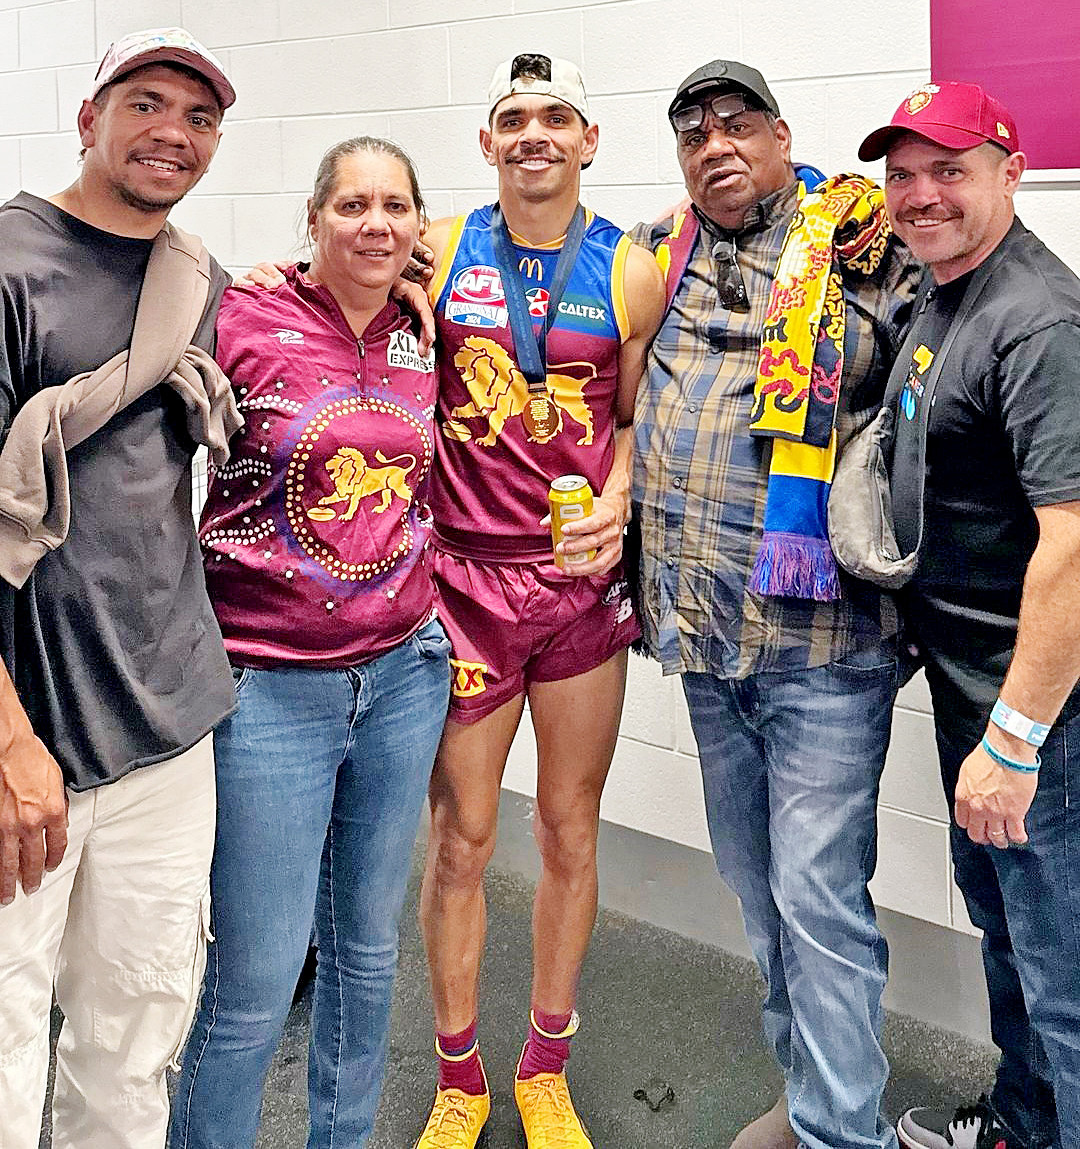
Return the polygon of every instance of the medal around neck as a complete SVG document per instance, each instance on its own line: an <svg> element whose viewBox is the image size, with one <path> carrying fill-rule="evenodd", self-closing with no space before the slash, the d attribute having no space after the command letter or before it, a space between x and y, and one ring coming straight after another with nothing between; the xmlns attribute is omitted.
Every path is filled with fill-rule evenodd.
<svg viewBox="0 0 1080 1149"><path fill-rule="evenodd" d="M503 285L514 346L521 372L528 384L529 398L521 417L530 442L548 443L560 429L560 415L547 386L546 335L555 321L559 304L570 277L585 231L585 210L578 204L559 254L549 294L545 317L538 329L534 328L526 303L524 288L507 226L497 204L492 213L491 233L494 251Z"/></svg>
<svg viewBox="0 0 1080 1149"><path fill-rule="evenodd" d="M557 433L560 428L560 417L559 412L545 387L543 392L530 390L529 396L521 417L529 440L542 443L550 441Z"/></svg>

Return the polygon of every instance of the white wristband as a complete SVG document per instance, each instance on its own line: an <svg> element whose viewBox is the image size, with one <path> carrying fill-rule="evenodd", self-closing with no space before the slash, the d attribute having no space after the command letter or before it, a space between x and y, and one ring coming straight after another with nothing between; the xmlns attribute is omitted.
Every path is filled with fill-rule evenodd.
<svg viewBox="0 0 1080 1149"><path fill-rule="evenodd" d="M1010 707L998 698L991 713L990 719L1003 730L1036 747L1042 747L1050 730L1050 725L1036 722Z"/></svg>

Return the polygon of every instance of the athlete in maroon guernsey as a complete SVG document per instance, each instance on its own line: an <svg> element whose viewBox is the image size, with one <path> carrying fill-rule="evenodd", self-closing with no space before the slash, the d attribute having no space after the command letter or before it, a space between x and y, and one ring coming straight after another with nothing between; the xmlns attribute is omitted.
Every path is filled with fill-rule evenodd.
<svg viewBox="0 0 1080 1149"><path fill-rule="evenodd" d="M591 1145L569 1099L564 1068L577 1018L574 1008L578 978L595 915L597 895L595 855L600 796L615 746L625 681L626 649L637 633L621 573L622 532L629 515L630 425L645 347L661 316L664 289L656 263L609 222L579 210L580 171L595 155L599 129L589 122L582 77L574 64L527 54L497 68L489 93L489 122L480 132L483 155L498 172L503 254L491 226L494 206L432 225L424 238L434 252L436 271L430 290L439 334L439 439L432 479L436 587L440 616L453 644L454 695L431 786L432 822L420 912L431 972L440 1072L435 1105L415 1149L472 1149L489 1114L489 1093L476 1041L477 975L485 934L483 873L494 843L500 786L508 752L528 697L539 752L535 830L543 864L534 907L533 977L529 1033L518 1068L515 1095L530 1148ZM550 479L566 473L584 474L597 494L592 515L567 528L566 553L597 552L565 573L555 566L545 517ZM530 419L529 369L511 319L514 291L523 295L534 330L553 317L538 385L550 416L545 423ZM561 250L581 242L560 299L555 283Z"/></svg>

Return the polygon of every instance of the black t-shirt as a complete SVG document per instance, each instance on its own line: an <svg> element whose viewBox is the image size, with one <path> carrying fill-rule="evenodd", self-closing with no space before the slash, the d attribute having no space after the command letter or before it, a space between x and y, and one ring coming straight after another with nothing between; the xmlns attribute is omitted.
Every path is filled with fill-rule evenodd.
<svg viewBox="0 0 1080 1149"><path fill-rule="evenodd" d="M66 542L40 560L21 591L0 580L0 650L34 728L61 765L67 784L79 791L112 781L139 766L177 755L206 735L234 706L232 682L219 631L207 597L191 507L191 459L196 446L187 432L183 403L172 390L161 385L136 400L68 454L72 521ZM75 374L95 368L128 346L151 241L121 237L96 229L40 199L22 192L0 209L0 429L5 433L21 404L42 388L62 384ZM213 350L213 320L228 277L214 264L214 285L195 342Z"/></svg>
<svg viewBox="0 0 1080 1149"><path fill-rule="evenodd" d="M932 386L932 367L951 326L971 278L970 272L946 284L921 287L914 311L914 317L899 353L908 359L906 378L896 401L895 435L890 468L890 480L893 505L900 513L894 514L895 535L900 554L909 554L918 544L919 530L918 503L923 484L919 466L919 456L926 405L934 401L927 389Z"/></svg>
<svg viewBox="0 0 1080 1149"><path fill-rule="evenodd" d="M921 647L965 697L989 710L1007 670L1015 643L1023 580L1039 534L1033 508L1080 499L1080 280L1017 220L1004 240L1005 253L949 348L933 395L927 435L923 541L918 571L903 596L905 611ZM925 376L926 354L938 350L965 288L967 277L935 289L925 309L915 319L912 371L898 401L893 496L912 490L909 478L895 473L902 437L917 425L918 379Z"/></svg>

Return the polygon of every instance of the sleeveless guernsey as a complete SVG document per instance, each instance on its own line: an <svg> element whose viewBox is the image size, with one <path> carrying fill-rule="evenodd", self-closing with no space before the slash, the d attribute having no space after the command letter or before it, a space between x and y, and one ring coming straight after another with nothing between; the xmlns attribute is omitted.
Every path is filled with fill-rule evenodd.
<svg viewBox="0 0 1080 1149"><path fill-rule="evenodd" d="M454 220L447 250L431 286L439 340L438 447L432 477L432 505L437 545L447 553L481 560L533 562L551 558L550 532L539 524L548 511L547 494L551 479L569 473L585 475L596 494L602 489L613 459L619 347L629 328L622 291L624 265L631 240L612 223L588 212L584 239L547 340L548 388L560 417L556 432L546 441L531 440L521 418L529 392L516 360L504 293L491 238L491 205ZM543 322L560 243L540 248L526 247L511 238L535 326Z"/></svg>

